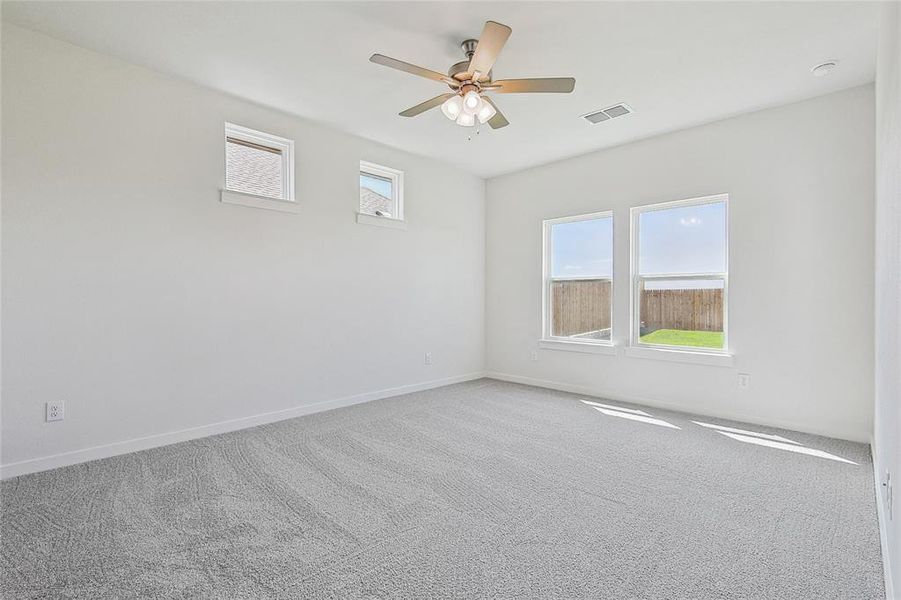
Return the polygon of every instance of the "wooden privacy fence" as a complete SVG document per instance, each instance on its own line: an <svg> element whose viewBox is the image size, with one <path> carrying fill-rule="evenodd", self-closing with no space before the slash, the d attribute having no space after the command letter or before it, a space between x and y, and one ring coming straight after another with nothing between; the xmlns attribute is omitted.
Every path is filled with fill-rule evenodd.
<svg viewBox="0 0 901 600"><path fill-rule="evenodd" d="M641 294L641 302L640 313L642 334L659 329L672 329L698 331L723 331L723 289L644 289Z"/></svg>
<svg viewBox="0 0 901 600"><path fill-rule="evenodd" d="M698 331L723 331L723 289L644 289L641 293L641 335L660 329L672 329ZM551 300L552 312L551 335L563 337L582 334L610 328L611 282L602 280L587 279L551 281Z"/></svg>
<svg viewBox="0 0 901 600"><path fill-rule="evenodd" d="M555 281L551 283L552 323L552 336L569 336L610 328L611 285L609 281L588 279L590 280L575 280Z"/></svg>

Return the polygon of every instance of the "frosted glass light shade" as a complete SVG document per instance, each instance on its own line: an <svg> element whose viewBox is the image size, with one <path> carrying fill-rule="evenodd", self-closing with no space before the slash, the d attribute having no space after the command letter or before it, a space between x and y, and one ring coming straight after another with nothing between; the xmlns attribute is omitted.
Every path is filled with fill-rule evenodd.
<svg viewBox="0 0 901 600"><path fill-rule="evenodd" d="M463 96L463 111L468 114L473 115L477 114L483 103L481 98L478 92L474 90L471 90Z"/></svg>
<svg viewBox="0 0 901 600"><path fill-rule="evenodd" d="M484 124L494 116L497 112L494 106L489 102L483 99L482 100L482 105L477 114L480 123Z"/></svg>
<svg viewBox="0 0 901 600"><path fill-rule="evenodd" d="M443 113L448 119L455 120L463 111L463 99L460 95L455 95L444 102L441 107Z"/></svg>
<svg viewBox="0 0 901 600"><path fill-rule="evenodd" d="M463 126L474 126L475 122L475 116L466 112L461 112L456 121L457 124Z"/></svg>

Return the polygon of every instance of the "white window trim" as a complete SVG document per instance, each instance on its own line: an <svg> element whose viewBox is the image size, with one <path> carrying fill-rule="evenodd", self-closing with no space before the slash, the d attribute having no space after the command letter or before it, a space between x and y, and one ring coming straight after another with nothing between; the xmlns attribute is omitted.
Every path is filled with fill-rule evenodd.
<svg viewBox="0 0 901 600"><path fill-rule="evenodd" d="M552 246L551 227L556 224L614 217L612 210L547 219L542 221L542 255L541 259L542 285L541 318L541 333L539 339L539 347L546 349L571 351L615 355L615 329L613 305L614 301L613 276L607 277L564 277L550 278L551 267L550 263ZM550 300L550 289L553 281L570 280L589 280L610 281L611 287L610 317L611 329L611 340L575 340L571 338L551 335ZM612 250L611 263L612 270L615 270L615 222L611 239Z"/></svg>
<svg viewBox="0 0 901 600"><path fill-rule="evenodd" d="M357 218L357 223L369 225L381 226L399 229L405 229L404 206L404 172L400 170L370 162L361 160L359 169L359 173L366 173L378 177L390 179L392 183L393 199L395 210L392 217L373 215L362 212L358 203Z"/></svg>
<svg viewBox="0 0 901 600"><path fill-rule="evenodd" d="M231 123L226 121L224 129L223 148L224 173L227 168L225 154L227 150L227 138L234 138L280 150L282 162L282 197L270 197L229 189L224 184L220 196L221 202L257 208L261 208L286 212L300 212L295 200L294 161L294 141L289 139L277 136ZM227 182L227 176L222 179Z"/></svg>
<svg viewBox="0 0 901 600"><path fill-rule="evenodd" d="M223 189L220 193L220 201L223 203L290 213L300 213L300 207L296 201L279 199Z"/></svg>
<svg viewBox="0 0 901 600"><path fill-rule="evenodd" d="M682 349L676 346L668 347L661 345L643 345L625 347L625 355L630 358L661 360L665 361L723 367L732 367L734 363L734 357L731 353L719 352L695 351Z"/></svg>
<svg viewBox="0 0 901 600"><path fill-rule="evenodd" d="M397 229L406 229L406 221L364 213L357 213L356 218L356 223L361 224Z"/></svg>
<svg viewBox="0 0 901 600"><path fill-rule="evenodd" d="M729 339L729 239L730 226L729 211L729 195L725 193L707 196L641 206L631 208L630 297L630 346L626 351L627 356L639 358L652 358L682 362L691 362L721 366L731 366L733 355L730 350ZM726 271L721 273L697 273L654 275L639 275L639 220L642 213L659 210L718 203L725 204L725 251ZM723 279L723 330L724 336L722 349L645 343L640 341L640 286L641 280L656 279Z"/></svg>
<svg viewBox="0 0 901 600"><path fill-rule="evenodd" d="M604 340L588 341L581 341L569 340L562 338L553 338L549 339L540 339L538 343L539 348L551 350L555 350L593 354L616 355L616 348L613 342L609 342Z"/></svg>

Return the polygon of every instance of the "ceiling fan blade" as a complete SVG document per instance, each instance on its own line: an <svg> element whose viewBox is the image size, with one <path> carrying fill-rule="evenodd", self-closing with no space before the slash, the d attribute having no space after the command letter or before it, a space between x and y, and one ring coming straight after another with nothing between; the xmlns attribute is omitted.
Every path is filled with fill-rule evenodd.
<svg viewBox="0 0 901 600"><path fill-rule="evenodd" d="M469 72L485 75L489 73L504 45L512 32L511 27L492 21L487 21L478 42L468 68Z"/></svg>
<svg viewBox="0 0 901 600"><path fill-rule="evenodd" d="M373 54L370 58L370 62L388 67L436 81L457 85L460 84L442 73L437 72L402 61L379 54Z"/></svg>
<svg viewBox="0 0 901 600"><path fill-rule="evenodd" d="M487 122L492 129L498 129L509 125L509 121L505 117L495 103L491 99L486 96L483 96L483 100L491 104L496 111L495 115Z"/></svg>
<svg viewBox="0 0 901 600"><path fill-rule="evenodd" d="M399 116L410 117L416 116L424 112L440 105L446 100L457 94L454 92L440 95L401 112Z"/></svg>
<svg viewBox="0 0 901 600"><path fill-rule="evenodd" d="M492 90L498 93L569 93L573 91L575 84L575 78L564 77L562 78L509 79L507 80L500 80L491 82Z"/></svg>

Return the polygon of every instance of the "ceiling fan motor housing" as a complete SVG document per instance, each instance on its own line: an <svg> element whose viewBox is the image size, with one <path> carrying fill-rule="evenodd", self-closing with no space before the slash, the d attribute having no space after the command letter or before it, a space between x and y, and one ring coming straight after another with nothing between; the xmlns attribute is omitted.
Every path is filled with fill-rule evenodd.
<svg viewBox="0 0 901 600"><path fill-rule="evenodd" d="M476 50L479 40L475 39L466 39L461 44L461 48L466 56L466 60L452 65L448 71L448 75L452 78L458 81L467 81L472 79L472 74L469 70L470 62ZM479 83L485 83L491 81L492 73L490 70L487 74L481 74L478 80Z"/></svg>
<svg viewBox="0 0 901 600"><path fill-rule="evenodd" d="M469 70L469 59L452 65L448 71L448 75L452 78L458 81L466 81L471 79L472 74ZM486 74L481 74L479 78L479 83L486 83L491 81L493 71L490 71Z"/></svg>

